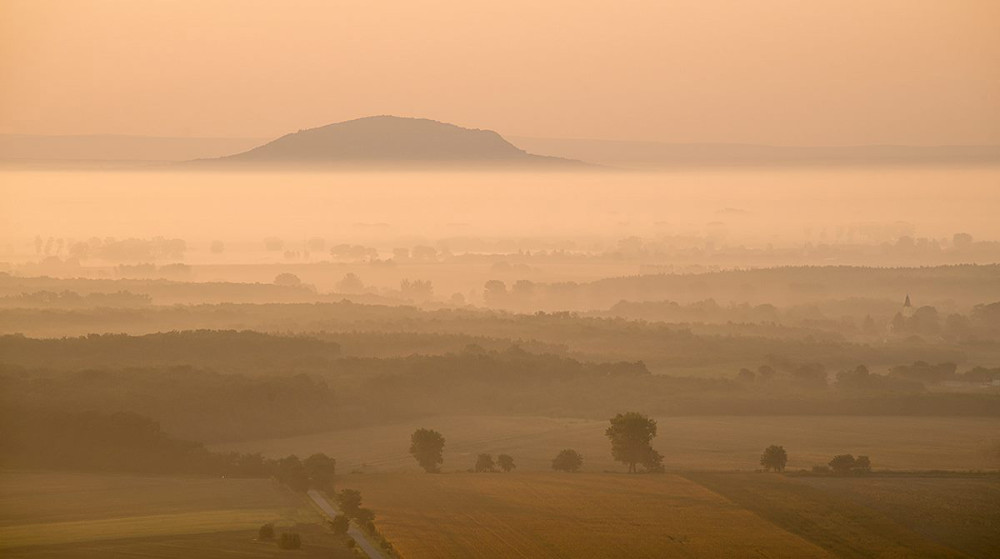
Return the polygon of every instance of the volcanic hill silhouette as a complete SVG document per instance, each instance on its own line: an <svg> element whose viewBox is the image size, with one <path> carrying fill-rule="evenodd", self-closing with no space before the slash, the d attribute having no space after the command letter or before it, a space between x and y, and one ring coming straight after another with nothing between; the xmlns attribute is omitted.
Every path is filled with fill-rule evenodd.
<svg viewBox="0 0 1000 559"><path fill-rule="evenodd" d="M490 130L470 129L427 119L386 116L372 116L294 132L245 152L207 161L235 163L303 164L308 165L341 164L354 165L431 164L507 166L532 165L578 165L582 163L573 160L529 154L510 143L497 133Z"/></svg>

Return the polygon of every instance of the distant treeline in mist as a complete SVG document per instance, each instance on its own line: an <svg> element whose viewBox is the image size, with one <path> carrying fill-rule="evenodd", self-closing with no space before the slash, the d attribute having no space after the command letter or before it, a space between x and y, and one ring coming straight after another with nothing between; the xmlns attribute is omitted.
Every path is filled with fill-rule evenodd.
<svg viewBox="0 0 1000 559"><path fill-rule="evenodd" d="M684 274L663 273L611 278L590 282L548 282L532 280L530 273L496 273L482 284L482 301L489 307L523 311L588 311L605 310L622 301L674 301L684 305L706 300L784 307L811 304L818 301L860 299L900 301L908 293L918 298L917 304L938 304L946 302L958 308L968 308L976 304L1000 300L1000 264L893 268L842 266L806 266L722 271ZM391 296L353 290L342 292L344 281L331 281L328 286L307 285L291 274L289 283L190 282L161 279L60 279L49 277L20 277L0 272L0 297L18 297L41 292L74 292L80 295L126 292L148 296L155 305L215 303L288 303L337 302L346 299L361 303L402 303L409 297L404 289L393 290ZM413 293L413 301L426 299Z"/></svg>
<svg viewBox="0 0 1000 559"><path fill-rule="evenodd" d="M887 268L844 266L814 266L737 270L696 274L654 274L604 279L587 283L568 282L542 283L523 280L510 284L498 280L485 285L487 305L501 308L578 310L607 309L621 301L675 301L686 303L711 299L783 306L805 304L819 300L860 298L899 300L908 293L919 294L924 302L948 301L964 308L986 301L1000 301L1000 265L964 265L917 268Z"/></svg>
<svg viewBox="0 0 1000 559"><path fill-rule="evenodd" d="M930 343L909 334L876 343L859 343L822 330L740 325L696 326L639 322L616 318L585 317L567 313L514 315L503 313L446 310L425 312L410 308L367 306L346 303L290 309L286 306L264 308L253 306L175 307L152 311L73 311L55 316L49 311L0 310L0 323L7 329L23 328L31 332L33 323L52 325L62 318L96 327L103 320L107 329L166 330L179 326L173 319L189 324L203 316L212 328L221 321L251 326L262 331L303 333L337 344L345 356L380 357L455 352L472 343L498 349L517 344L531 349L592 361L642 360L655 372L715 368L715 375L774 354L798 361L817 361L842 368L860 363L885 367L913 360L993 363L995 349L941 342ZM144 351L145 344L170 346L172 334L159 333L140 338L121 338L117 343L129 345L116 352L84 351L102 344L112 347L112 341L95 337L91 344L82 344L73 338L28 340L14 344L14 338L0 338L0 347L10 363L15 357L32 366L134 366L190 364L183 351ZM268 372L277 368L309 372L308 364L331 358L334 345L320 350L301 342L310 349L296 354L260 353L249 347L248 355L261 358L228 357L220 350L218 359L236 359L245 372ZM270 311L280 316L287 311L309 319L258 323L251 317L268 315ZM202 336L229 340L225 333L203 332ZM122 317L131 317L133 326L122 328Z"/></svg>
<svg viewBox="0 0 1000 559"><path fill-rule="evenodd" d="M70 411L14 408L3 410L3 421L0 425L0 468L139 473L148 474L187 474L232 477L273 477L297 490L304 490L309 487L329 488L335 469L335 461L323 454L314 454L302 461L294 455L279 459L266 458L259 454L211 452L201 443L180 439L165 433L157 422L143 415L130 412Z"/></svg>
<svg viewBox="0 0 1000 559"><path fill-rule="evenodd" d="M1000 415L1000 400L992 393L952 393L931 388L941 381L992 383L994 369L956 370L942 377L897 373L886 375L871 373L860 361L849 367L835 367L817 360L774 355L747 360L739 371L714 379L651 374L642 361L586 362L558 355L529 353L516 345L497 352L473 345L454 353L388 358L338 357L339 345L310 337L198 331L138 337L115 335L56 340L37 340L14 336L1 337L0 402L2 409L127 412L147 414L173 436L202 441L267 438L440 415L531 415L603 418L622 408L639 409L658 416L716 414L759 415ZM902 358L895 364L920 368L913 358Z"/></svg>

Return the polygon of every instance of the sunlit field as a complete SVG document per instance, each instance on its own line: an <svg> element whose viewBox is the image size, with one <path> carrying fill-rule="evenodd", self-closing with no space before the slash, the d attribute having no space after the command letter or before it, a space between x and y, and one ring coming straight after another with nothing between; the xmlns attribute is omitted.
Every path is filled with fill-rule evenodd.
<svg viewBox="0 0 1000 559"><path fill-rule="evenodd" d="M341 485L361 490L368 504L383 512L377 526L393 541L403 556L413 558L449 556L502 557L658 557L680 555L687 557L954 557L988 557L997 543L987 527L999 513L994 495L1000 486L996 477L967 479L953 477L855 480L816 478L788 478L765 474L688 474L684 476L633 476L606 474L514 473L506 474L362 474L347 476ZM931 511L931 501L944 511L966 506L977 521L963 528L957 521ZM873 497L859 504L852 494L867 495L876 487L896 487L900 496L885 503ZM925 515L941 517L939 526Z"/></svg>
<svg viewBox="0 0 1000 559"><path fill-rule="evenodd" d="M651 558L679 555L687 557L756 557L830 557L827 552L813 544L763 520L700 486L677 476L634 477L594 474L512 474L378 475L357 475L344 480L343 486L360 489L370 505L383 513L378 525L406 558L416 559L438 557L636 557Z"/></svg>

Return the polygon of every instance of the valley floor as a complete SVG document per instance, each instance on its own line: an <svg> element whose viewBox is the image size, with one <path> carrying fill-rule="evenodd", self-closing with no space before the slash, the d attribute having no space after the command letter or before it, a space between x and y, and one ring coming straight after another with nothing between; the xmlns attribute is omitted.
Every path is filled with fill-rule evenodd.
<svg viewBox="0 0 1000 559"><path fill-rule="evenodd" d="M701 416L659 418L659 433L653 444L665 457L667 470L757 470L760 452L771 443L785 446L789 456L788 470L806 469L827 463L834 454L870 455L874 469L911 470L992 470L1000 468L1000 419L985 417L908 417L804 416ZM419 470L408 452L409 435L420 426L440 431L446 439L444 470L460 472L472 467L478 453L511 454L520 471L549 470L552 458L562 448L572 448L584 455L584 471L593 472L622 469L610 457L608 440L604 436L607 420L536 417L447 416L358 429L333 431L300 436L214 445L216 451L260 452L272 457L323 452L338 459L338 471L345 473L353 470L376 472Z"/></svg>

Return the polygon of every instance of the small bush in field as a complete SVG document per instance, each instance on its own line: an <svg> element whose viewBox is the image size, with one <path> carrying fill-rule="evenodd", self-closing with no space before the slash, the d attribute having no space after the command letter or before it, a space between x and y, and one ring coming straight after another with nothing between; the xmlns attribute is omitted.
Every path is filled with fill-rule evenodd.
<svg viewBox="0 0 1000 559"><path fill-rule="evenodd" d="M343 514L339 514L329 523L334 533L339 534L346 534L348 530L349 526L349 521L347 517Z"/></svg>
<svg viewBox="0 0 1000 559"><path fill-rule="evenodd" d="M294 532L286 532L281 534L278 543L279 547L283 549L299 549L301 546L301 539L299 534Z"/></svg>
<svg viewBox="0 0 1000 559"><path fill-rule="evenodd" d="M258 530L258 540L270 540L274 539L275 533L273 524L268 523L261 526Z"/></svg>

